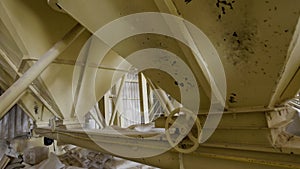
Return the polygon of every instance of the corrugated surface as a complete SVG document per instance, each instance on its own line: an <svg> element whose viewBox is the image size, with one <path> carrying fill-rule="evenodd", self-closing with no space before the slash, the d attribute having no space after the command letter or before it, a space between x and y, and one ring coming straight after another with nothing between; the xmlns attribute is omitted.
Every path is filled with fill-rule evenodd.
<svg viewBox="0 0 300 169"><path fill-rule="evenodd" d="M11 109L0 121L0 140L11 140L19 136L23 136L25 135L30 131L29 126L30 128L30 122L32 125L32 120L25 114L19 106L15 105L15 106L11 108Z"/></svg>
<svg viewBox="0 0 300 169"><path fill-rule="evenodd" d="M141 122L140 102L139 85L138 79L138 75L136 74L127 74L127 76L124 85L122 95L122 101L123 109L119 111L121 117L122 123L122 127L127 127L131 125L140 124Z"/></svg>

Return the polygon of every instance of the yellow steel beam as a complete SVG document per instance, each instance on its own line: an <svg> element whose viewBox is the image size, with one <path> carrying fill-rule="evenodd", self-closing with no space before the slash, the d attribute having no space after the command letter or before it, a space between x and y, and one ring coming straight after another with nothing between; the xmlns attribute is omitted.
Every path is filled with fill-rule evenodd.
<svg viewBox="0 0 300 169"><path fill-rule="evenodd" d="M80 25L78 24L67 34L64 36L62 40L58 42L47 52L42 56L41 57L38 62L37 62L28 70L11 86L0 96L0 119L6 114L7 110L9 110L12 104L13 105L18 101L17 99L20 94L29 86L32 81L36 79L49 64L63 51L84 31L84 28Z"/></svg>

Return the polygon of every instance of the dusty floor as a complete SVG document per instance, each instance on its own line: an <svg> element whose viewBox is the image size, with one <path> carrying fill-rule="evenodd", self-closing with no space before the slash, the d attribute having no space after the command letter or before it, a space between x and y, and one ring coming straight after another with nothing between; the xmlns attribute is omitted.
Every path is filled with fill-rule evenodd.
<svg viewBox="0 0 300 169"><path fill-rule="evenodd" d="M42 142L42 138L36 138L28 139L24 138L20 139L8 141L0 140L0 159L2 159L0 162L0 168L11 169L23 168L26 169L78 169L82 168L93 169L157 169L153 167L119 158L93 151L77 147L72 145L56 146L44 146Z"/></svg>

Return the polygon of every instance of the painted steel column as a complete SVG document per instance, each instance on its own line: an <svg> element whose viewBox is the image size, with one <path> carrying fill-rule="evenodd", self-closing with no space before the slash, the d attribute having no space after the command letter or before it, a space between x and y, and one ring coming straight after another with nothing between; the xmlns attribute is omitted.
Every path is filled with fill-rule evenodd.
<svg viewBox="0 0 300 169"><path fill-rule="evenodd" d="M11 107L11 105L13 105L18 101L18 97L32 82L34 80L46 69L48 65L72 43L85 29L84 27L79 24L78 24L73 28L72 28L70 32L69 32L59 41L49 50L31 67L11 86L0 96L0 119L2 118Z"/></svg>
<svg viewBox="0 0 300 169"><path fill-rule="evenodd" d="M140 107L141 123L141 124L145 124L145 107L144 102L145 94L143 88L144 88L142 80L142 74L140 71L138 74L138 81L139 91Z"/></svg>

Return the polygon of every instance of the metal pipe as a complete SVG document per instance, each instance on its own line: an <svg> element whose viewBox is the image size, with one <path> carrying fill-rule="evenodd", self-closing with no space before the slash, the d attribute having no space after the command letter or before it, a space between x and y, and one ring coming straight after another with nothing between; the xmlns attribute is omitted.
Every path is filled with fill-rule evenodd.
<svg viewBox="0 0 300 169"><path fill-rule="evenodd" d="M18 97L22 92L26 90L26 89L47 67L51 62L69 46L85 29L84 27L79 24L78 24L69 32L58 42L49 50L43 55L40 58L35 64L31 67L11 86L0 96L0 119L4 116L11 107L11 105L13 105L18 101Z"/></svg>
<svg viewBox="0 0 300 169"><path fill-rule="evenodd" d="M128 159L139 162L158 167L165 168L180 168L180 159L185 168L196 168L200 166L207 166L204 168L213 168L212 159L216 163L222 163L224 166L224 168L232 168L232 166L240 166L237 168L242 168L243 164L247 168L246 166L252 165L255 169L255 164L262 168L279 168L300 169L299 161L286 161L286 157L292 158L290 154L263 152L247 150L235 150L226 148L222 149L217 149L218 151L214 148L205 147L201 147L200 146L201 150L188 154L181 154L182 159L179 158L179 154L173 150L170 150L162 154L153 157ZM105 140L101 138L99 133L89 137L86 135L92 135L92 133L87 133L80 131L57 130L53 132L46 128L36 128L35 131L37 134L60 141L67 144L67 143L75 145L97 151L110 154L110 152L108 152L95 143L100 142L109 144L112 146L120 146L120 150L122 146L131 146L133 145L138 146L133 142L131 142L120 137L120 138L115 137L114 134L108 135L107 134L103 135L103 138L112 137L109 139ZM138 144L142 148L146 151L153 149L159 149L158 145ZM235 156L234 154L239 154L239 156ZM297 157L294 157L293 160L297 159ZM98 140L96 141L91 139L91 138ZM99 138L96 139L97 135ZM208 163L206 161L209 159Z"/></svg>
<svg viewBox="0 0 300 169"><path fill-rule="evenodd" d="M130 73L129 72L128 70L115 68L107 67L95 64L89 63L89 67L94 68L96 68L106 70L118 71L126 73ZM74 66L76 63L76 61L67 60L61 59L56 59L51 63L55 64L70 65ZM34 58L25 58L27 59L23 59L23 61L38 61L38 59Z"/></svg>
<svg viewBox="0 0 300 169"><path fill-rule="evenodd" d="M165 92L159 87L152 83L151 80L147 79L148 84L149 84L153 91L156 95L161 103L161 104L163 107L166 115L169 115L171 111L175 109L174 105L172 103L169 99Z"/></svg>

